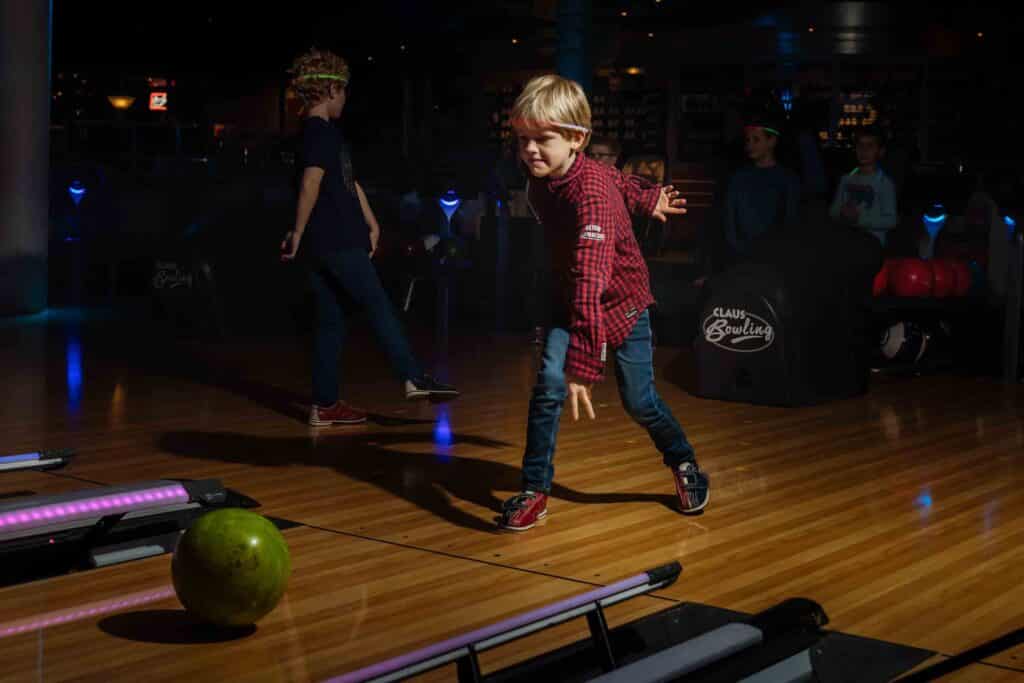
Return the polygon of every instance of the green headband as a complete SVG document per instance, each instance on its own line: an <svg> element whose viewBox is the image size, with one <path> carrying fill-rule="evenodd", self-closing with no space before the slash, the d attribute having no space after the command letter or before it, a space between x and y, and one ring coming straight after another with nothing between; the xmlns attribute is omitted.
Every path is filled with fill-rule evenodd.
<svg viewBox="0 0 1024 683"><path fill-rule="evenodd" d="M766 126L758 124L748 124L744 127L749 128L759 128L777 137L781 137L781 133L776 129Z"/></svg>
<svg viewBox="0 0 1024 683"><path fill-rule="evenodd" d="M346 77L333 74L321 73L315 74L308 74L297 77L297 80L333 80L342 82L346 84L348 83L348 78Z"/></svg>

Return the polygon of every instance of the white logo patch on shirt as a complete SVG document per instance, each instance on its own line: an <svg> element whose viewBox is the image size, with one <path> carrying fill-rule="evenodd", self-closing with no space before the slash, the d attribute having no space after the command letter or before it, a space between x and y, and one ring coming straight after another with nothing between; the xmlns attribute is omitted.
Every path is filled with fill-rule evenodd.
<svg viewBox="0 0 1024 683"><path fill-rule="evenodd" d="M581 239L585 239L597 241L604 241L605 237L601 226L592 224L585 226L581 234Z"/></svg>

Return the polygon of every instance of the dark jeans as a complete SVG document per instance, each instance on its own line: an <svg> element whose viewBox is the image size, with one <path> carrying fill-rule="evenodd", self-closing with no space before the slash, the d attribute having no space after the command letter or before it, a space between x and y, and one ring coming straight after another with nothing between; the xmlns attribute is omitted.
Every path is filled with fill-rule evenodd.
<svg viewBox="0 0 1024 683"><path fill-rule="evenodd" d="M656 392L654 382L652 339L649 311L644 310L624 343L615 350L617 382L621 400L629 415L646 430L668 466L677 467L682 462L695 459L694 452L678 422ZM523 461L523 490L550 492L554 473L553 460L560 417L568 392L564 368L569 339L568 329L554 326L548 333L541 365L530 403L526 448Z"/></svg>
<svg viewBox="0 0 1024 683"><path fill-rule="evenodd" d="M313 402L320 406L330 406L339 399L339 375L338 358L343 345L346 330L343 298L347 297L363 308L400 381L419 377L421 373L390 300L366 251L359 249L352 249L335 252L323 257L310 269L309 278L315 301L316 317L313 350Z"/></svg>

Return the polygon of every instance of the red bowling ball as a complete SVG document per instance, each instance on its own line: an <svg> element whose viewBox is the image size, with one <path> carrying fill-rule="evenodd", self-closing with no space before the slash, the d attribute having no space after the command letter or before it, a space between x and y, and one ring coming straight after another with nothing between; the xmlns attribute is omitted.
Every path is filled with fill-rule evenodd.
<svg viewBox="0 0 1024 683"><path fill-rule="evenodd" d="M883 265L874 278L873 283L873 295L877 297L884 295L888 287L888 281L890 265L888 259Z"/></svg>
<svg viewBox="0 0 1024 683"><path fill-rule="evenodd" d="M955 282L953 291L953 295L959 297L967 296L971 288L972 280L970 269L964 261L958 259L950 262L955 276Z"/></svg>
<svg viewBox="0 0 1024 683"><path fill-rule="evenodd" d="M896 297L911 297L920 298L931 296L933 284L933 276L932 269L928 263L920 259L903 259L891 267L889 277L889 290Z"/></svg>
<svg viewBox="0 0 1024 683"><path fill-rule="evenodd" d="M956 288L957 280L955 271L951 262L944 259L937 259L930 262L933 279L933 296L937 298L945 298L953 295Z"/></svg>

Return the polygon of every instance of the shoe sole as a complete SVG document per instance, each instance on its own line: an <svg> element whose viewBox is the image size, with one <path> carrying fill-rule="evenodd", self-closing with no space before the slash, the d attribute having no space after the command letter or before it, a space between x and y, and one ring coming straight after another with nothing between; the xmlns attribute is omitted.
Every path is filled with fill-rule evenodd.
<svg viewBox="0 0 1024 683"><path fill-rule="evenodd" d="M682 509L682 512L684 515L695 514L701 511L706 507L710 500L710 487L703 503L699 507L688 509Z"/></svg>
<svg viewBox="0 0 1024 683"><path fill-rule="evenodd" d="M365 424L368 420L365 418L355 420L309 420L310 426L318 427L340 425L354 425Z"/></svg>
<svg viewBox="0 0 1024 683"><path fill-rule="evenodd" d="M411 392L406 392L406 399L409 400L429 399L446 400L452 400L456 398L460 395L458 391L438 391L418 390Z"/></svg>
<svg viewBox="0 0 1024 683"><path fill-rule="evenodd" d="M498 525L500 529L517 532L525 531L534 527L539 522L548 517L548 511L545 509L537 518L534 523L526 526L511 526L499 523Z"/></svg>

